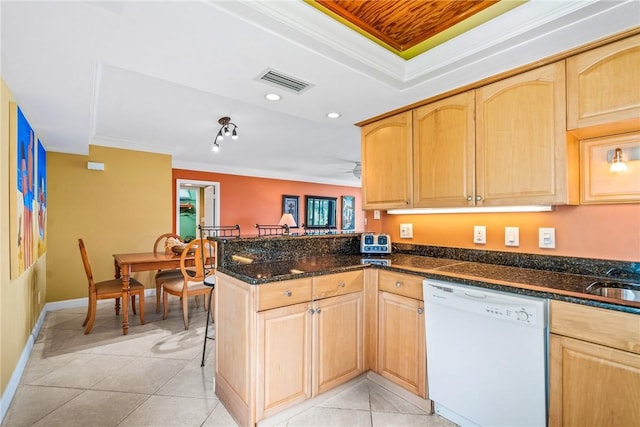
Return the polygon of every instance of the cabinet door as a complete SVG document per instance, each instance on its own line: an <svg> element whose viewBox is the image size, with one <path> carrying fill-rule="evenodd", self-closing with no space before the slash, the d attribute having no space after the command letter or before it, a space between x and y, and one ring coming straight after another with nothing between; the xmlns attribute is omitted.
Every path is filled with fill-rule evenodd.
<svg viewBox="0 0 640 427"><path fill-rule="evenodd" d="M476 93L476 191L479 198L478 205L568 204L568 177L567 146L565 124L565 73L564 62L558 62L479 88ZM575 176L572 185L576 185L579 177ZM577 161L577 143L574 154ZM572 202L577 204L577 194Z"/></svg>
<svg viewBox="0 0 640 427"><path fill-rule="evenodd" d="M640 132L632 132L624 134L590 139L580 141L580 204L619 203L640 203L640 161L626 161L628 171L621 173L611 173L608 158L609 153L618 148L628 153L636 148L640 139Z"/></svg>
<svg viewBox="0 0 640 427"><path fill-rule="evenodd" d="M423 398L426 398L426 359L424 305L422 301L385 292L379 292L379 340L378 361L381 375Z"/></svg>
<svg viewBox="0 0 640 427"><path fill-rule="evenodd" d="M568 96L567 115L567 129L573 129L608 124L612 130L607 134L614 134L640 128L640 34L569 58L566 63ZM623 122L628 122L626 127Z"/></svg>
<svg viewBox="0 0 640 427"><path fill-rule="evenodd" d="M315 302L314 327L313 376L313 396L319 394L360 375L363 371L363 301L362 292L358 292L329 298Z"/></svg>
<svg viewBox="0 0 640 427"><path fill-rule="evenodd" d="M640 355L582 341L551 334L550 341L550 393L549 426L640 426L640 359Z"/></svg>
<svg viewBox="0 0 640 427"><path fill-rule="evenodd" d="M259 312L257 316L257 363L256 376L257 380L256 407L257 420L270 416L283 409L311 397L311 356L312 334L312 317L310 304L298 304L290 306Z"/></svg>
<svg viewBox="0 0 640 427"><path fill-rule="evenodd" d="M411 206L412 193L412 113L410 111L392 116L364 126L361 131L362 139L362 181L363 209L369 209L407 208Z"/></svg>
<svg viewBox="0 0 640 427"><path fill-rule="evenodd" d="M475 197L475 144L474 91L470 91L415 109L413 119L414 154L413 207L446 207L473 206Z"/></svg>

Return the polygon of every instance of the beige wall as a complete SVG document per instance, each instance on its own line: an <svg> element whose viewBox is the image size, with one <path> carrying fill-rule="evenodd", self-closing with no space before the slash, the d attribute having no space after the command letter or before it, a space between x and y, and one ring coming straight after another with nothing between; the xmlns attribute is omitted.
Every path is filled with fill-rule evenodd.
<svg viewBox="0 0 640 427"><path fill-rule="evenodd" d="M0 202L0 353L0 389L3 395L8 383L44 305L45 279L45 273L47 262L47 255L42 256L28 269L21 275L14 280L10 279L9 217L9 203L10 197L16 197L16 192L9 189L9 102L14 101L13 96L4 81L0 79L1 91L0 106L0 195L2 202ZM40 301L37 300L40 293Z"/></svg>
<svg viewBox="0 0 640 427"><path fill-rule="evenodd" d="M171 156L96 146L90 146L89 156L48 152L48 229L47 302L87 297L87 282L78 248L78 238L84 239L95 280L106 280L114 277L113 253L151 251L157 235L172 231L172 193ZM149 288L155 287L152 272L133 274ZM104 163L105 171L87 170L87 161Z"/></svg>

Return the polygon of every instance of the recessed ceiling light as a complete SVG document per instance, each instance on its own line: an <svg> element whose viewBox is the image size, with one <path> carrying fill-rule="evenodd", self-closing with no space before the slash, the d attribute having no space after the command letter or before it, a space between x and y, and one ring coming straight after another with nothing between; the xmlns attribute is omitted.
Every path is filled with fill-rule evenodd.
<svg viewBox="0 0 640 427"><path fill-rule="evenodd" d="M265 95L265 97L266 99L272 101L277 101L281 99L281 96L277 94L273 93L269 93Z"/></svg>
<svg viewBox="0 0 640 427"><path fill-rule="evenodd" d="M329 112L331 113L327 113L327 117L333 119L338 118L342 115L340 113L334 112Z"/></svg>

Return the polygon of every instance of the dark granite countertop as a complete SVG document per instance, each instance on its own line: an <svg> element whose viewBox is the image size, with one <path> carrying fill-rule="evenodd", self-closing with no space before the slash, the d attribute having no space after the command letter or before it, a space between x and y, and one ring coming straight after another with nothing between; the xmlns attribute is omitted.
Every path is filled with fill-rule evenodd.
<svg viewBox="0 0 640 427"><path fill-rule="evenodd" d="M246 263L236 263L219 267L219 271L246 282L257 285L272 282L348 271L370 266L365 260L386 260L391 265L374 265L378 268L418 275L427 278L452 281L468 285L565 301L631 313L640 314L640 302L622 301L587 293L586 289L590 284L604 278L595 276L564 273L535 269L465 261L443 258L402 254L392 254L385 256L365 256L359 255L338 255L308 256L285 261Z"/></svg>

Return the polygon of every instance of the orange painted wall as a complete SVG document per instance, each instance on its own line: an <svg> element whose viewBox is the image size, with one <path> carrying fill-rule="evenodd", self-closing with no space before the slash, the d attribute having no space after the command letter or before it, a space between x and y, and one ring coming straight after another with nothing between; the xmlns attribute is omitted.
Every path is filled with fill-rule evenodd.
<svg viewBox="0 0 640 427"><path fill-rule="evenodd" d="M367 231L390 233L393 242L424 244L438 246L467 248L536 254L616 260L640 262L640 204L557 206L553 212L528 213L408 215L389 215L381 211L381 220L373 220L373 212L367 212ZM538 244L538 227L554 227L556 231L556 249L539 249ZM504 229L507 225L520 227L520 247L505 247L504 242ZM487 229L487 245L477 245L473 243L473 225L485 225ZM399 227L401 223L413 223L414 239L399 239Z"/></svg>
<svg viewBox="0 0 640 427"><path fill-rule="evenodd" d="M357 187L340 186L246 176L177 169L173 169L172 174L174 205L175 207L175 184L177 179L198 180L216 182L220 182L220 225L239 225L243 236L256 235L255 224L277 224L282 214L282 195L299 195L299 205L300 223L305 219L304 195L338 197L337 223L340 228L341 196L355 196L355 231L364 231L364 213L361 209L361 189ZM172 219L175 227L175 211Z"/></svg>

